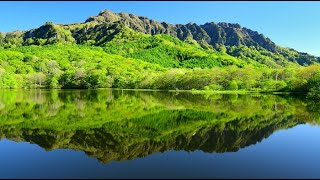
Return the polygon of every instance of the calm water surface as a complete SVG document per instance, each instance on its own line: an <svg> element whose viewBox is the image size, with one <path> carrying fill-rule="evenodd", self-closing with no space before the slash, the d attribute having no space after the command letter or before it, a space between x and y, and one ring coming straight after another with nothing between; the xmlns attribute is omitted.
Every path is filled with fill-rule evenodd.
<svg viewBox="0 0 320 180"><path fill-rule="evenodd" d="M1 90L0 95L0 157L2 166L0 170L0 178L277 178L320 178L320 154L320 129L318 125L320 121L320 107L318 102L308 101L302 96L251 94L243 95L194 95L190 93L107 90L73 90L68 91L56 90L52 91L40 90Z"/></svg>

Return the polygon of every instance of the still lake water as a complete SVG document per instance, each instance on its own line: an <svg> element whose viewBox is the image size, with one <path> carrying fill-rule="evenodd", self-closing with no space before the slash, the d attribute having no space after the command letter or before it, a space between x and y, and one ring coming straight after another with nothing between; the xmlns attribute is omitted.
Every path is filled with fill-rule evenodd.
<svg viewBox="0 0 320 180"><path fill-rule="evenodd" d="M67 91L57 90L1 90L0 95L0 157L2 166L0 170L0 178L320 178L320 127L320 105L316 102L308 101L303 97L284 95L249 94L245 95L195 95L188 93L145 91L97 90L72 90Z"/></svg>

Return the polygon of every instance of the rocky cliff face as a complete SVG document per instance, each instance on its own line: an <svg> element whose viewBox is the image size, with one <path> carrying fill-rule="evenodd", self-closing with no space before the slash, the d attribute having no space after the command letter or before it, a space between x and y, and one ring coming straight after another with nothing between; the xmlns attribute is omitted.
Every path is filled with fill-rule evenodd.
<svg viewBox="0 0 320 180"><path fill-rule="evenodd" d="M105 10L100 12L97 16L93 16L87 19L86 22L96 22L100 23L107 22L116 22L121 23L139 32L153 35L156 34L167 34L178 38L181 40L186 40L187 38L191 38L195 40L200 44L204 42L209 43L212 47L216 47L218 45L233 46L237 46L242 45L249 46L262 47L270 51L275 52L277 48L274 42L267 38L263 35L249 29L242 27L238 24L226 23L215 23L213 22L200 25L194 23L182 24L170 24L166 22L160 22L149 19L146 17L123 13L115 13L108 10Z"/></svg>

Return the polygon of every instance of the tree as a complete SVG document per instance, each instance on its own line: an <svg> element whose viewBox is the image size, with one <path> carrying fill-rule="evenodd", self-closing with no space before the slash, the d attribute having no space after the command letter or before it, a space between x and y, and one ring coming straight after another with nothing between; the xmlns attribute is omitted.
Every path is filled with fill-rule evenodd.
<svg viewBox="0 0 320 180"><path fill-rule="evenodd" d="M4 36L0 31L0 46L3 46L4 44Z"/></svg>
<svg viewBox="0 0 320 180"><path fill-rule="evenodd" d="M46 75L44 73L40 72L38 73L37 73L33 75L34 83L35 85L39 85L41 88L46 82Z"/></svg>
<svg viewBox="0 0 320 180"><path fill-rule="evenodd" d="M308 81L307 86L309 90L308 95L309 98L320 99L320 74L319 72L317 73Z"/></svg>
<svg viewBox="0 0 320 180"><path fill-rule="evenodd" d="M105 75L107 74L102 70L92 70L87 74L86 79L86 87L89 88L110 88L112 86L112 82L110 81L110 77Z"/></svg>
<svg viewBox="0 0 320 180"><path fill-rule="evenodd" d="M233 80L229 83L228 90L238 90L238 85L236 81L234 80Z"/></svg>
<svg viewBox="0 0 320 180"><path fill-rule="evenodd" d="M52 89L55 89L60 87L59 84L59 80L60 76L59 74L55 74L53 75L49 78L48 79L48 87Z"/></svg>
<svg viewBox="0 0 320 180"><path fill-rule="evenodd" d="M223 86L222 86L218 84L210 84L209 86L210 90L215 90L216 91L223 90Z"/></svg>

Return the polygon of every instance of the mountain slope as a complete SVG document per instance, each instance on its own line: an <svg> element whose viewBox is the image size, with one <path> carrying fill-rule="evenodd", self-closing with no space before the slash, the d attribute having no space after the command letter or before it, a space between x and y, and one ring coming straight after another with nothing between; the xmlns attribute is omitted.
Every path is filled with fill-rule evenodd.
<svg viewBox="0 0 320 180"><path fill-rule="evenodd" d="M49 22L38 28L26 31L18 31L7 33L0 33L0 88L131 88L172 90L176 89L193 90L191 89L220 91L229 90L266 91L288 91L311 92L316 95L320 89L320 76L319 58L311 55L275 45L272 41L258 33L235 24L224 23L199 25L191 23L184 25L172 25L125 13L113 13L109 11L102 11L98 16L90 17L85 23L65 24L56 24Z"/></svg>
<svg viewBox="0 0 320 180"><path fill-rule="evenodd" d="M157 34L167 34L180 39L181 40L194 39L201 45L204 47L208 47L208 45L213 48L218 49L222 46L227 47L229 55L238 56L229 49L233 46L239 47L240 46L244 46L248 47L252 46L259 50L260 49L267 51L270 54L281 56L289 60L289 61L297 63L301 65L307 64L308 65L320 61L319 57L312 56L306 53L301 53L293 49L285 48L278 46L268 38L257 32L241 26L239 24L225 23L224 22L218 23L210 22L203 25L198 25L194 23L189 23L185 25L179 24L174 25L164 22L159 22L146 18L148 17L137 16L132 14L120 13L115 13L105 10L100 12L97 16L93 16L87 19L86 22L96 22L100 23L105 22L115 22L122 23L131 28L139 32L150 34L152 35ZM254 56L254 60L260 58L254 53L252 53L247 57ZM238 51L246 53L246 51L242 51L242 49L238 49Z"/></svg>
<svg viewBox="0 0 320 180"><path fill-rule="evenodd" d="M228 54L239 59L241 59L250 64L254 61L274 68L284 66L289 66L293 64L302 65L309 65L320 62L320 58L291 49L278 46L268 38L257 32L241 26L239 24L223 23L216 23L212 22L199 25L194 23L182 24L171 24L164 22L160 22L136 15L123 13L115 13L105 10L100 12L97 16L93 16L87 19L84 23L68 24L67 25L48 23L38 28L27 31L19 31L0 35L0 46L6 48L30 45L41 45L61 43L66 44L80 44L100 46L104 46L114 38L118 33L132 30L142 34L132 33L130 35L145 37L141 34L157 35L155 34L165 34L177 38L182 41L192 44L197 48L197 44L201 47L201 51L212 50ZM187 64L203 64L194 66L177 65L177 62L171 62L172 67L212 67L211 63L201 63L205 61L200 58ZM221 64L218 59L214 66L236 65L234 63ZM135 43L136 37L126 36L130 43ZM147 54L143 59L148 61L151 56ZM127 45L123 43L119 47ZM159 56L164 57L165 53Z"/></svg>
<svg viewBox="0 0 320 180"><path fill-rule="evenodd" d="M162 65L163 67L186 68L193 68L198 67L203 68L222 67L230 65L235 65L239 67L242 67L246 65L251 64L258 67L258 66L262 65L252 60L245 60L231 56L224 52L218 52L214 50L208 50L201 48L197 42L187 41L180 41L179 39L163 34L153 35L148 35L133 31L132 29L126 27L113 37L113 39L104 45L105 51L111 54L118 54L125 57L129 57L137 59L141 59L148 62Z"/></svg>

